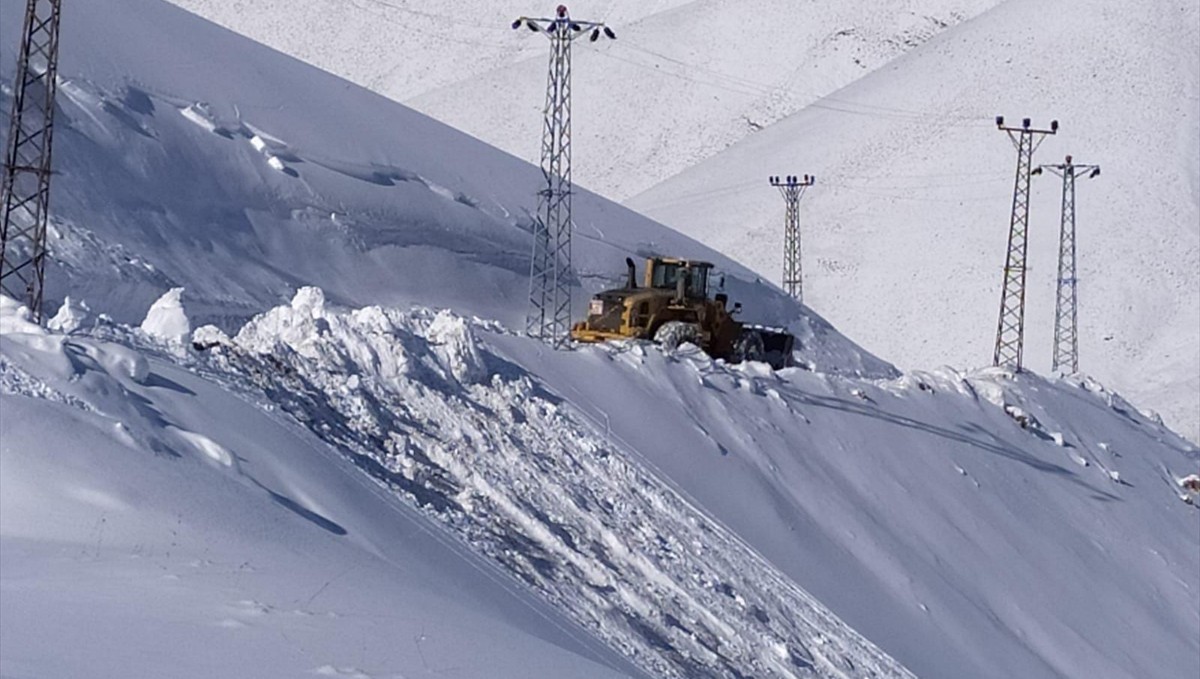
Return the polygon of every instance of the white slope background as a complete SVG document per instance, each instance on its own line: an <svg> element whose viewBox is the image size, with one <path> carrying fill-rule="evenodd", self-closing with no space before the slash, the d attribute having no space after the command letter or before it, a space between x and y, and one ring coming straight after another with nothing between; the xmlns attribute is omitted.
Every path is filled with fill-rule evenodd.
<svg viewBox="0 0 1200 679"><path fill-rule="evenodd" d="M646 2L597 0L568 3L575 17L610 21L619 39L579 45L575 53L575 179L743 262L766 280L780 281L784 203L766 181L767 175L814 174L820 179L802 203L807 302L867 348L906 367L984 365L991 359L1016 156L992 118L1061 120L1062 132L1039 148L1038 163L1061 163L1065 154L1103 167L1102 178L1079 184L1081 368L1155 410L1195 442L1200 434L1200 7L1188 0L1144 6L1100 0L894 0L886 3L801 0L711 0ZM553 5L511 1L436 4L399 0L276 0L246 5L209 0L174 0L181 6L406 104L530 161L537 161L546 55L545 38L507 27L516 14L549 14ZM1048 174L1035 182L1031 230L1027 364L1042 373L1050 370L1060 193L1058 180Z"/></svg>
<svg viewBox="0 0 1200 679"><path fill-rule="evenodd" d="M622 257L657 251L712 258L751 318L788 325L801 337L803 370L723 365L687 348L671 356L636 342L553 353L519 336L534 168L419 114L154 0L69 4L63 39L49 298L73 298L46 328L30 325L10 300L0 310L0 676L618 677L1189 677L1200 663L1200 517L1178 482L1200 466L1200 452L1156 419L1092 380L945 370L900 374L727 258L591 193L577 196L579 299L622 278ZM0 78L11 81L21 2L2 0Z"/></svg>

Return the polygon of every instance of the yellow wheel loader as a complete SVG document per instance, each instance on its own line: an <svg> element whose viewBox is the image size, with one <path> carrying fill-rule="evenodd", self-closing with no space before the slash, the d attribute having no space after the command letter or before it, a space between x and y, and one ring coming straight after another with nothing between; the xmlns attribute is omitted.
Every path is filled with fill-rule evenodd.
<svg viewBox="0 0 1200 679"><path fill-rule="evenodd" d="M777 369L791 365L794 337L786 331L741 323L733 317L741 311L740 302L728 310L728 296L722 292L708 296L712 263L671 258L656 257L647 259L642 286L637 285L635 263L627 257L628 276L626 286L598 293L590 301L587 319L572 326L571 339L581 342L597 342L631 338L651 340L670 350L685 342L692 342L713 357L732 362L751 360L767 362Z"/></svg>

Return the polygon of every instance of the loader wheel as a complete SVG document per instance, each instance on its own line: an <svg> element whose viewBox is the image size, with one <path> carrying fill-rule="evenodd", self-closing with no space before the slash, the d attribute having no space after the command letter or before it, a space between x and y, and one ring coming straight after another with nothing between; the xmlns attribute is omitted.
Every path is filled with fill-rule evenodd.
<svg viewBox="0 0 1200 679"><path fill-rule="evenodd" d="M753 361L764 361L766 352L761 334L757 330L744 329L739 336L734 346L733 357L736 362Z"/></svg>
<svg viewBox="0 0 1200 679"><path fill-rule="evenodd" d="M688 342L698 345L700 334L699 329L695 324L679 321L669 321L659 327L654 336L654 341L660 345L666 352L674 351L682 344Z"/></svg>

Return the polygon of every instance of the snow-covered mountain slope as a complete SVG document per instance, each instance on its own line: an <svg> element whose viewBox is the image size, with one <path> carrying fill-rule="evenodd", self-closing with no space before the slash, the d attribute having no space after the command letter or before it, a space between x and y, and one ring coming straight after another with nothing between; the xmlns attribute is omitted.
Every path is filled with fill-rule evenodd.
<svg viewBox="0 0 1200 679"><path fill-rule="evenodd" d="M459 676L492 677L562 676L583 678L641 676L628 662L579 630L549 605L526 593L511 576L481 560L413 508L371 481L349 460L248 389L235 390L179 366L176 357L118 343L50 335L20 320L10 299L0 309L0 643L0 674L6 677L299 677L418 677L453 671Z"/></svg>
<svg viewBox="0 0 1200 679"><path fill-rule="evenodd" d="M123 322L134 323L166 288L184 287L194 321L235 329L254 312L287 300L300 285L317 284L335 303L446 306L519 326L528 302L529 235L541 171L437 122L169 6L134 5L161 24L145 35L135 32L150 19L122 23L125 5L94 16L83 8L74 23L65 20L55 166L58 171L50 247L54 254L47 284L50 299L83 298ZM731 299L744 302L748 319L793 326L805 341L808 360L821 367L885 375L891 367L866 354L743 267L692 240L595 195L580 190L575 194L577 303L625 278L624 257L661 253L710 260L723 272ZM20 3L3 2L5 29L18 30ZM11 74L16 54L4 53L3 74ZM185 53L177 46L188 35Z"/></svg>
<svg viewBox="0 0 1200 679"><path fill-rule="evenodd" d="M807 301L872 350L908 366L940 364L982 365L992 354L1016 154L1006 137L994 129L992 116L1002 113L1017 124L1026 115L1042 126L1057 118L1062 129L1039 148L1034 162L1059 164L1068 153L1078 162L1099 164L1104 174L1077 186L1081 368L1162 414L1194 440L1200 440L1200 36L1200 16L1195 2L1163 2L1150 11L1136 4L1095 1L1060 3L1013 0L947 32L833 95L836 100L885 107L870 116L812 106L630 201L629 205L698 238L778 281L782 267L783 202L766 181L767 174L816 174L818 183L801 202ZM1050 370L1061 182L1048 173L1034 179L1026 347L1027 364L1036 371Z"/></svg>
<svg viewBox="0 0 1200 679"><path fill-rule="evenodd" d="M1012 150L990 123L993 115L1062 120L1063 132L1040 149L1039 162L1060 162L1065 154L1105 167L1103 178L1079 186L1083 368L1157 410L1194 440L1200 440L1200 298L1198 120L1200 41L1195 3L1172 2L1148 12L1135 4L944 0L862 3L746 2L572 3L575 15L609 20L620 30L617 42L582 45L576 56L576 179L605 195L631 198L628 204L727 253L774 281L780 276L782 203L765 182L766 174L817 173L821 185L804 202L809 299L855 337L904 365L981 365L990 358L1011 192ZM334 8L328 0L258 4L252 12L235 3L176 0L177 4L404 102L528 160L537 153L545 53L543 37L506 31L508 17L538 10L519 3L469 3L450 10L395 0L363 0ZM1059 192L1055 178L1047 174L1036 183L1028 344L1031 368L1049 369ZM892 313L875 313L879 299Z"/></svg>
<svg viewBox="0 0 1200 679"><path fill-rule="evenodd" d="M654 677L912 677L847 624L873 637L921 677L1168 677L1186 673L1200 650L1198 516L1178 482L1200 463L1200 452L1099 385L946 371L880 382L714 362L693 348L671 356L637 343L555 353L492 324L424 310L331 309L317 289L305 288L292 302L253 319L232 340L210 325L197 331L195 348L87 318L68 336L52 335L23 321L10 300L0 312L0 394L4 394L4 552L17 555L4 570L6 617L66 628L88 641L53 665L72 675L95 654L122 671L102 649L120 644L128 615L141 627L169 617L173 624L146 636L153 649L208 631L227 671L256 674L265 656L247 656L256 638L279 633L267 656L287 659L278 666L373 676L386 667L404 672L451 663L467 676L518 676L563 662L568 676L608 676L590 663L622 667L592 645L599 639ZM455 648L471 639L451 632L460 618L519 644L512 671L486 664L491 645L462 661ZM440 611L444 654L425 656L426 612L457 578L471 583L467 608ZM567 617L544 648L506 627L546 635L546 627L522 619L518 581ZM47 592L46 570L122 601L70 620L67 594ZM26 625L4 625L5 671L49 668ZM418 655L392 652L389 637L350 638L360 623L388 616L388 598L405 607L399 618ZM361 571L414 584L386 587L365 605ZM211 669L213 662L200 653L178 660L184 673ZM308 569L286 570L277 549L302 558ZM435 548L408 536L422 520ZM499 632L475 619L497 607ZM146 571L168 584L145 591ZM319 610L313 601L345 579ZM432 583L416 575L431 567L441 575ZM288 621L323 613L320 625ZM263 579L240 580L244 563Z"/></svg>
<svg viewBox="0 0 1200 679"><path fill-rule="evenodd" d="M64 29L50 297L75 296L47 335L6 306L0 342L0 480L3 484L0 675L63 675L130 674L377 676L932 677L1174 677L1192 672L1199 645L1200 512L1182 501L1178 479L1198 470L1197 450L1099 385L998 374L898 374L729 260L644 218L583 193L577 196L579 295L620 277L623 256L653 250L714 258L729 274L731 292L761 319L789 322L801 334L806 371L724 366L687 349L669 356L638 342L555 352L512 333L523 313L526 224L538 170L388 101L152 0L77 5ZM14 31L18 0L2 0L0 28ZM81 646L66 653L54 633L67 628ZM512 645L489 665L489 644ZM177 343L186 328L201 348Z"/></svg>
<svg viewBox="0 0 1200 679"><path fill-rule="evenodd" d="M618 35L616 42L575 43L573 114L576 181L603 195L621 199L643 191L866 74L951 26L993 7L999 0L895 0L886 3L801 0L722 0L634 2L627 0L593 0L567 3L574 17L611 23ZM556 2L456 2L453 7L401 0L357 0L348 4L319 0L256 3L252 11L240 4L208 0L171 0L182 7L401 102L527 160L538 162L548 47L543 36L509 29L516 15L551 16Z"/></svg>
<svg viewBox="0 0 1200 679"><path fill-rule="evenodd" d="M733 368L712 362L696 350L673 358L640 346L587 348L581 356L545 353L527 341L496 337L501 353L528 367L613 438L624 444L851 625L922 677L1169 677L1193 671L1200 657L1200 536L1195 507L1180 502L1179 480L1200 463L1200 450L1092 381L1053 381L990 370L965 374L946 369L884 381L840 378L790 369L775 374L760 365Z"/></svg>
<svg viewBox="0 0 1200 679"><path fill-rule="evenodd" d="M540 5L521 0L435 4L403 0L266 0L254 3L253 7L217 0L169 0L175 4L244 35L400 102L431 90L480 75L508 63L536 56L545 58L544 44L514 39L510 24L516 16L549 14L555 5ZM577 8L595 18L625 24L690 3L694 0L593 0Z"/></svg>

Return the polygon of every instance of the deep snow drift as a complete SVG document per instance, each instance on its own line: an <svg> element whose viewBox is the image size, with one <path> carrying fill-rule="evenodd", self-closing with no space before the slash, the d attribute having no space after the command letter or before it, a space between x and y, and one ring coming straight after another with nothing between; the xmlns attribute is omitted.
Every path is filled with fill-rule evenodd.
<svg viewBox="0 0 1200 679"><path fill-rule="evenodd" d="M126 0L78 7L65 30L51 296L72 296L47 335L5 305L0 343L1 674L333 676L678 676L1173 677L1193 671L1200 637L1200 515L1178 483L1200 465L1197 449L1095 382L942 370L901 376L724 257L591 195L578 196L580 296L620 277L624 255L657 250L711 258L729 273L731 294L763 319L790 323L801 335L806 370L724 365L687 347L671 356L638 342L554 352L519 336L527 221L538 171L417 114L227 33L160 2ZM19 2L3 1L0 24L8 31Z"/></svg>
<svg viewBox="0 0 1200 679"><path fill-rule="evenodd" d="M4 394L4 584L14 594L4 616L34 624L5 624L6 667L36 672L49 666L28 630L57 626L85 642L53 664L71 674L99 653L103 672L118 673L118 661L100 650L125 638L94 633L132 615L140 626L170 617L172 626L145 635L155 647L201 632L239 651L221 660L234 673L333 668L372 677L352 651L402 672L459 661L460 619L515 639L521 654L583 676L622 665L585 633L657 677L911 677L837 617L876 639L921 676L1174 676L1193 663L1200 631L1195 498L1180 485L1200 460L1200 452L1097 384L942 371L877 382L753 364L729 367L687 347L672 357L639 342L555 353L498 325L425 310L329 310L319 289L305 288L291 302L253 319L232 339L212 326L199 328L189 346L97 319L68 337L49 335L24 321L10 300L0 314L0 394ZM353 639L361 620L387 618L386 598L418 600L399 617L418 654L389 652L385 638ZM73 620L63 592L49 593L34 569L98 587L120 601ZM403 577L366 605L357 576L315 610L311 603L349 571ZM487 644L457 667L467 676L521 676L532 664L487 665ZM393 524L424 521L445 548L384 541ZM455 576L484 591L460 609L433 603ZM426 657L425 605L439 607L447 651ZM550 603L551 644L545 647L521 635L550 633L519 614ZM283 522L285 538L265 539L229 512ZM283 574L278 548L289 550L312 570ZM249 645L274 630L282 635L266 655L248 656ZM246 567L274 571L273 584L239 579ZM180 669L200 676L214 661L195 654ZM413 568L436 569L438 583L412 583ZM147 569L170 586L146 589ZM321 625L290 623L290 619L321 614ZM226 630L256 629L248 640Z"/></svg>
<svg viewBox="0 0 1200 679"><path fill-rule="evenodd" d="M451 671L469 677L638 677L632 666L577 630L552 607L524 593L511 577L480 560L409 505L371 482L356 466L246 386L217 382L178 365L180 344L157 344L131 328L109 329L113 342L48 334L21 319L10 299L0 297L0 674L7 676L334 677L423 677Z"/></svg>

